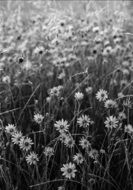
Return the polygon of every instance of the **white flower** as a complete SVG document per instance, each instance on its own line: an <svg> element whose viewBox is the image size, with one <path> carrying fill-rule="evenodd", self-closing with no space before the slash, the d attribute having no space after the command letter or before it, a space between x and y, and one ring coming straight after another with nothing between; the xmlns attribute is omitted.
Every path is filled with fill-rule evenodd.
<svg viewBox="0 0 133 190"><path fill-rule="evenodd" d="M40 114L35 114L34 117L34 121L39 124L41 124L44 118L45 117Z"/></svg>
<svg viewBox="0 0 133 190"><path fill-rule="evenodd" d="M75 165L76 164L74 164L70 162L71 163L65 164L63 164L63 168L62 166L61 171L64 173L62 175L69 179L74 178L75 178L75 174L77 171Z"/></svg>
<svg viewBox="0 0 133 190"><path fill-rule="evenodd" d="M54 155L54 149L51 147L45 147L45 149L43 153L46 155L44 156L52 157L50 156Z"/></svg>
<svg viewBox="0 0 133 190"><path fill-rule="evenodd" d="M58 79L62 79L65 78L65 72L63 72L59 74Z"/></svg>
<svg viewBox="0 0 133 190"><path fill-rule="evenodd" d="M109 128L113 129L111 128L116 128L118 125L118 121L116 117L114 116L111 116L107 117L105 122L103 123L105 123L105 127Z"/></svg>
<svg viewBox="0 0 133 190"><path fill-rule="evenodd" d="M129 75L130 73L128 69L124 69L122 70L123 74L124 75ZM126 79L125 86L128 82Z"/></svg>
<svg viewBox="0 0 133 190"><path fill-rule="evenodd" d="M32 152L26 156L26 160L29 165L33 165L31 164L35 165L37 165L35 164L39 161L38 156L36 153Z"/></svg>
<svg viewBox="0 0 133 190"><path fill-rule="evenodd" d="M10 83L11 81L10 76L5 76L2 78L2 82L6 83Z"/></svg>
<svg viewBox="0 0 133 190"><path fill-rule="evenodd" d="M40 47L36 47L33 52L35 54L42 54L44 50L44 49L41 45Z"/></svg>
<svg viewBox="0 0 133 190"><path fill-rule="evenodd" d="M60 187L59 185L58 190L65 190L65 187L61 186Z"/></svg>
<svg viewBox="0 0 133 190"><path fill-rule="evenodd" d="M89 157L90 157L95 160L97 160L99 155L98 156L98 151L96 149L92 149L89 153Z"/></svg>
<svg viewBox="0 0 133 190"><path fill-rule="evenodd" d="M18 145L19 144L22 137L23 137L21 132L15 132L12 136L12 141L13 143Z"/></svg>
<svg viewBox="0 0 133 190"><path fill-rule="evenodd" d="M90 116L84 115L83 115L77 119L77 123L78 123L80 127L84 127L84 128L88 127L91 123L91 121L89 117Z"/></svg>
<svg viewBox="0 0 133 190"><path fill-rule="evenodd" d="M97 100L101 101L99 102L105 101L106 101L106 100L108 97L107 91L106 91L102 89L101 89L97 92L96 96Z"/></svg>
<svg viewBox="0 0 133 190"><path fill-rule="evenodd" d="M65 145L69 148L70 148L74 147L75 143L74 139L70 136L68 136L64 142Z"/></svg>
<svg viewBox="0 0 133 190"><path fill-rule="evenodd" d="M69 137L70 136L65 133L61 133L59 137L60 141L63 143L65 143Z"/></svg>
<svg viewBox="0 0 133 190"><path fill-rule="evenodd" d="M103 55L106 56L107 56L112 53L112 49L113 50L111 46L107 46L103 51Z"/></svg>
<svg viewBox="0 0 133 190"><path fill-rule="evenodd" d="M118 42L118 45L121 41L121 38L117 37L118 38L114 39L114 43L117 44Z"/></svg>
<svg viewBox="0 0 133 190"><path fill-rule="evenodd" d="M46 102L49 103L50 103L51 99L51 97L49 95L46 99Z"/></svg>
<svg viewBox="0 0 133 190"><path fill-rule="evenodd" d="M130 124L129 124L125 126L125 132L130 133L128 134L133 134L133 126Z"/></svg>
<svg viewBox="0 0 133 190"><path fill-rule="evenodd" d="M61 133L67 132L69 127L68 122L67 121L62 119L63 120L56 121L56 123L54 125L57 130Z"/></svg>
<svg viewBox="0 0 133 190"><path fill-rule="evenodd" d="M126 119L126 114L124 112L120 112L118 116L118 118L120 121Z"/></svg>
<svg viewBox="0 0 133 190"><path fill-rule="evenodd" d="M114 101L110 99L108 100L106 100L105 104L105 108L109 108L108 109L112 108L116 108L117 107L117 103Z"/></svg>
<svg viewBox="0 0 133 190"><path fill-rule="evenodd" d="M50 96L51 97L55 96L59 97L61 93L61 91L63 88L63 86L59 85L59 86L51 88L51 90L50 88L48 92Z"/></svg>
<svg viewBox="0 0 133 190"><path fill-rule="evenodd" d="M82 154L78 153L75 155L74 155L73 159L78 165L83 163L84 160Z"/></svg>
<svg viewBox="0 0 133 190"><path fill-rule="evenodd" d="M9 135L13 135L16 131L16 126L12 124L8 124L5 128L5 132L11 134Z"/></svg>
<svg viewBox="0 0 133 190"><path fill-rule="evenodd" d="M104 149L100 149L100 153L103 154L105 154L106 153Z"/></svg>
<svg viewBox="0 0 133 190"><path fill-rule="evenodd" d="M94 26L92 30L95 34L96 33L100 31L100 28L98 26Z"/></svg>
<svg viewBox="0 0 133 190"><path fill-rule="evenodd" d="M128 83L129 82L125 79L121 80L120 83L121 87L125 87Z"/></svg>
<svg viewBox="0 0 133 190"><path fill-rule="evenodd" d="M81 92L76 92L75 95L75 99L80 101L84 98L84 94Z"/></svg>
<svg viewBox="0 0 133 190"><path fill-rule="evenodd" d="M107 39L104 43L104 47L106 47L110 45L110 41L108 40Z"/></svg>
<svg viewBox="0 0 133 190"><path fill-rule="evenodd" d="M21 149L25 151L29 151L30 150L33 143L31 139L27 137L23 137L23 139L22 137L19 144L20 148Z"/></svg>
<svg viewBox="0 0 133 190"><path fill-rule="evenodd" d="M123 61L122 64L122 66L128 68L130 66L130 62L128 61Z"/></svg>
<svg viewBox="0 0 133 190"><path fill-rule="evenodd" d="M81 149L85 149L89 147L90 145L90 143L86 138L82 137L79 142L79 145L83 148Z"/></svg>
<svg viewBox="0 0 133 190"><path fill-rule="evenodd" d="M88 95L92 94L93 90L93 88L91 87L87 87L85 90Z"/></svg>
<svg viewBox="0 0 133 190"><path fill-rule="evenodd" d="M125 95L121 92L118 93L118 98L123 98L124 96Z"/></svg>

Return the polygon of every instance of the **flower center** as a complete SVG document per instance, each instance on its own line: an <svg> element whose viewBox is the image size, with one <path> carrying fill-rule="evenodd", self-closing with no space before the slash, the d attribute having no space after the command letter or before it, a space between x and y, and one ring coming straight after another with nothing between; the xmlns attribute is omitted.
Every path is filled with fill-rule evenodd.
<svg viewBox="0 0 133 190"><path fill-rule="evenodd" d="M13 133L14 131L14 129L10 129L10 132Z"/></svg>
<svg viewBox="0 0 133 190"><path fill-rule="evenodd" d="M29 143L27 142L25 142L25 146L29 146Z"/></svg>
<svg viewBox="0 0 133 190"><path fill-rule="evenodd" d="M68 173L72 173L72 169L70 168L68 168L67 171Z"/></svg>
<svg viewBox="0 0 133 190"><path fill-rule="evenodd" d="M42 121L42 118L39 118L37 119L39 123L40 122Z"/></svg>
<svg viewBox="0 0 133 190"><path fill-rule="evenodd" d="M69 145L72 145L73 143L74 142L70 139L68 142Z"/></svg>
<svg viewBox="0 0 133 190"><path fill-rule="evenodd" d="M17 141L20 141L21 137L17 137Z"/></svg>
<svg viewBox="0 0 133 190"><path fill-rule="evenodd" d="M112 126L113 124L113 122L111 121L109 121L109 125Z"/></svg>
<svg viewBox="0 0 133 190"><path fill-rule="evenodd" d="M101 94L101 97L104 98L106 96L103 94Z"/></svg>
<svg viewBox="0 0 133 190"><path fill-rule="evenodd" d="M60 129L64 129L64 126L62 125L60 125Z"/></svg>
<svg viewBox="0 0 133 190"><path fill-rule="evenodd" d="M84 145L87 145L87 141L84 141Z"/></svg>

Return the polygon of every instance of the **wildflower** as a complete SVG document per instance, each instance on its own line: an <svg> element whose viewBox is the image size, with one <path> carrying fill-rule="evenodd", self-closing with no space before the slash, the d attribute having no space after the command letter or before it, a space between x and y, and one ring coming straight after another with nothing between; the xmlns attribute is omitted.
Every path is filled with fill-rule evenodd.
<svg viewBox="0 0 133 190"><path fill-rule="evenodd" d="M110 99L108 100L106 100L105 104L105 108L109 108L108 109L112 108L116 108L117 107L117 103L114 101Z"/></svg>
<svg viewBox="0 0 133 190"><path fill-rule="evenodd" d="M105 154L106 153L104 149L100 149L100 153L103 154Z"/></svg>
<svg viewBox="0 0 133 190"><path fill-rule="evenodd" d="M50 72L47 72L47 76L50 77L52 77L54 73L52 71L48 71Z"/></svg>
<svg viewBox="0 0 133 190"><path fill-rule="evenodd" d="M101 29L97 26L94 26L92 30L94 33L98 33L100 30Z"/></svg>
<svg viewBox="0 0 133 190"><path fill-rule="evenodd" d="M95 37L94 41L97 45L98 44L102 43L102 38L98 36L99 37Z"/></svg>
<svg viewBox="0 0 133 190"><path fill-rule="evenodd" d="M107 39L104 43L105 48L106 47L110 45L110 41L108 40Z"/></svg>
<svg viewBox="0 0 133 190"><path fill-rule="evenodd" d="M20 132L15 132L12 136L12 140L13 144L17 144L18 145L19 144L22 137L22 133Z"/></svg>
<svg viewBox="0 0 133 190"><path fill-rule="evenodd" d="M91 87L86 88L85 90L88 95L92 94L93 90L93 88Z"/></svg>
<svg viewBox="0 0 133 190"><path fill-rule="evenodd" d="M121 121L125 119L126 119L126 114L124 112L120 112L118 116L118 119Z"/></svg>
<svg viewBox="0 0 133 190"><path fill-rule="evenodd" d="M44 152L45 156L50 157L53 155L54 155L54 149L51 147L45 147L45 148Z"/></svg>
<svg viewBox="0 0 133 190"><path fill-rule="evenodd" d="M9 84L11 81L10 76L6 75L8 76L4 76L2 79L2 82L7 83Z"/></svg>
<svg viewBox="0 0 133 190"><path fill-rule="evenodd" d="M112 47L111 46L107 46L103 51L103 55L106 56L110 55L112 52Z"/></svg>
<svg viewBox="0 0 133 190"><path fill-rule="evenodd" d="M107 91L106 91L102 89L101 89L97 92L96 97L100 102L105 101L106 101L107 97L108 99Z"/></svg>
<svg viewBox="0 0 133 190"><path fill-rule="evenodd" d="M34 101L36 106L37 104L38 106L38 100L37 99Z"/></svg>
<svg viewBox="0 0 133 190"><path fill-rule="evenodd" d="M130 124L129 124L125 126L125 132L127 132L129 134L133 134L133 126Z"/></svg>
<svg viewBox="0 0 133 190"><path fill-rule="evenodd" d="M63 120L56 121L56 123L54 125L56 128L60 133L63 133L68 131L68 128L69 126L67 121L62 119Z"/></svg>
<svg viewBox="0 0 133 190"><path fill-rule="evenodd" d="M66 139L69 138L69 137L70 136L65 133L61 133L59 139L60 137L60 141L63 143L64 143L68 140Z"/></svg>
<svg viewBox="0 0 133 190"><path fill-rule="evenodd" d="M75 94L75 98L77 101L81 101L84 97L84 94L81 92L76 92Z"/></svg>
<svg viewBox="0 0 133 190"><path fill-rule="evenodd" d="M116 117L114 116L111 116L107 117L106 121L103 123L105 123L105 127L109 128L113 129L111 128L116 128L118 125L118 121Z"/></svg>
<svg viewBox="0 0 133 190"><path fill-rule="evenodd" d="M130 65L129 61L123 61L122 64L123 67L129 67Z"/></svg>
<svg viewBox="0 0 133 190"><path fill-rule="evenodd" d="M92 149L89 153L89 157L90 157L95 160L97 160L99 155L97 150L96 149Z"/></svg>
<svg viewBox="0 0 133 190"><path fill-rule="evenodd" d="M64 143L68 148L72 148L73 147L75 143L74 139L70 136L69 135L67 139L66 137L66 141L65 139Z"/></svg>
<svg viewBox="0 0 133 190"><path fill-rule="evenodd" d="M44 50L44 49L41 45L40 47L36 47L33 52L35 54L42 54Z"/></svg>
<svg viewBox="0 0 133 190"><path fill-rule="evenodd" d="M128 69L124 69L122 70L123 74L123 75L128 76L130 73Z"/></svg>
<svg viewBox="0 0 133 190"><path fill-rule="evenodd" d="M125 80L121 80L120 83L121 87L125 87L128 83L128 81L124 79Z"/></svg>
<svg viewBox="0 0 133 190"><path fill-rule="evenodd" d="M32 152L26 156L26 160L29 165L37 165L35 164L39 161L38 156L36 153Z"/></svg>
<svg viewBox="0 0 133 190"><path fill-rule="evenodd" d="M79 142L79 145L84 149L88 148L90 145L90 143L86 138L82 137Z"/></svg>
<svg viewBox="0 0 133 190"><path fill-rule="evenodd" d="M60 187L59 185L58 190L65 190L65 187L61 186Z"/></svg>
<svg viewBox="0 0 133 190"><path fill-rule="evenodd" d="M51 97L47 97L46 99L47 103L50 103L51 99Z"/></svg>
<svg viewBox="0 0 133 190"><path fill-rule="evenodd" d="M5 128L6 133L10 133L8 134L13 135L16 131L16 126L15 126L12 124L8 124Z"/></svg>
<svg viewBox="0 0 133 190"><path fill-rule="evenodd" d="M78 153L75 155L74 155L73 159L78 165L83 163L84 160L82 154Z"/></svg>
<svg viewBox="0 0 133 190"><path fill-rule="evenodd" d="M119 37L118 37L114 39L114 43L116 44L121 42L121 38Z"/></svg>
<svg viewBox="0 0 133 190"><path fill-rule="evenodd" d="M125 95L121 92L118 93L118 98L123 98L124 96Z"/></svg>
<svg viewBox="0 0 133 190"><path fill-rule="evenodd" d="M87 127L91 124L91 120L90 120L89 116L85 115L82 115L82 116L78 118L77 123L78 123L80 127L82 127L86 128Z"/></svg>
<svg viewBox="0 0 133 190"><path fill-rule="evenodd" d="M59 74L58 79L60 79L60 80L64 78L65 78L65 72L63 72Z"/></svg>
<svg viewBox="0 0 133 190"><path fill-rule="evenodd" d="M24 138L21 138L19 145L21 149L25 151L29 151L30 150L33 143L31 139L27 137L22 137Z"/></svg>
<svg viewBox="0 0 133 190"><path fill-rule="evenodd" d="M74 164L70 162L71 163L65 164L63 164L63 168L62 166L61 171L64 173L62 175L69 179L74 178L75 178L75 174L77 171L75 165L76 164Z"/></svg>
<svg viewBox="0 0 133 190"><path fill-rule="evenodd" d="M58 96L60 95L61 91L63 88L63 86L59 85L61 86L54 87L48 90L50 91L48 92L50 96L50 97L55 96L59 97Z"/></svg>
<svg viewBox="0 0 133 190"><path fill-rule="evenodd" d="M34 117L34 121L39 124L41 124L44 118L45 117L40 114L35 114Z"/></svg>

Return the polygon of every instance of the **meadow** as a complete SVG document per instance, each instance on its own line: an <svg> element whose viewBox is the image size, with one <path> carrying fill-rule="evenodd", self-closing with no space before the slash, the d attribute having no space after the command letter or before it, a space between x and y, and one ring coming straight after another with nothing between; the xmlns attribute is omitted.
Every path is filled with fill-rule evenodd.
<svg viewBox="0 0 133 190"><path fill-rule="evenodd" d="M133 190L133 39L132 14L129 14L127 7L123 2L116 3L114 7L105 6L97 7L90 3L85 3L80 14L75 12L72 5L65 9L55 7L56 2L49 1L45 2L42 1L34 2L27 1L25 8L23 3L15 1L15 6L10 0L7 6L0 9L0 190L107 190ZM26 8L32 6L32 9Z"/></svg>

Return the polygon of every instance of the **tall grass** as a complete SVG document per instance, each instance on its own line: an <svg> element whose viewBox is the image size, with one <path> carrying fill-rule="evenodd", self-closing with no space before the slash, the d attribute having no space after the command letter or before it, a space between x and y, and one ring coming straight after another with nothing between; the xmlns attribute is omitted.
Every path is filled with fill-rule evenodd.
<svg viewBox="0 0 133 190"><path fill-rule="evenodd" d="M0 186L2 190L19 190L24 189L45 190L60 189L102 190L106 189L125 190L133 189L132 160L133 115L132 108L133 92L132 87L133 57L132 53L133 49L132 42L131 23L131 19L122 3L118 7L117 11L112 12L105 7L99 8L96 3L84 3L84 13L79 15L74 12L72 7L64 11L56 8L51 2L46 4L40 1L38 4L27 2L30 7L32 3L33 8L30 12L24 11L24 4L21 2L14 5L10 2L7 7L9 11L7 16L6 8L1 11L1 21L0 29L1 33L0 40L0 128ZM11 9L11 7L19 4L18 9Z"/></svg>

